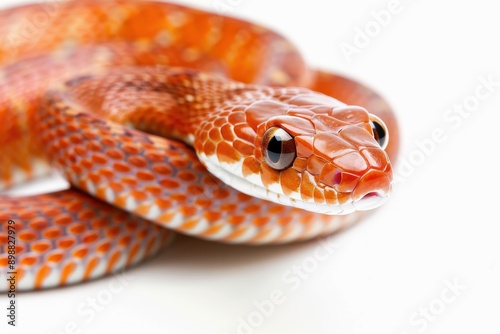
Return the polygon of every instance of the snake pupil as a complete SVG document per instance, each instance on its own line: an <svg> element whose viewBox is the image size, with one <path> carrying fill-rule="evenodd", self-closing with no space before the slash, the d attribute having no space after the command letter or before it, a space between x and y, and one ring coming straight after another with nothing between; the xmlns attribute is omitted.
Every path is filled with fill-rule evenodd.
<svg viewBox="0 0 500 334"><path fill-rule="evenodd" d="M266 163L272 168L278 170L282 170L290 167L295 159L296 153L295 143L292 136L284 130L278 127L272 127L266 131L263 138L262 147Z"/></svg>
<svg viewBox="0 0 500 334"><path fill-rule="evenodd" d="M371 115L371 120L370 122L373 133L373 135L375 139L381 147L383 149L387 148L388 140L388 132L387 132L385 124L377 117L373 115Z"/></svg>
<svg viewBox="0 0 500 334"><path fill-rule="evenodd" d="M267 150L269 158L275 164L279 162L282 151L282 147L281 138L279 138L280 140L275 136L273 137L272 137L268 144Z"/></svg>

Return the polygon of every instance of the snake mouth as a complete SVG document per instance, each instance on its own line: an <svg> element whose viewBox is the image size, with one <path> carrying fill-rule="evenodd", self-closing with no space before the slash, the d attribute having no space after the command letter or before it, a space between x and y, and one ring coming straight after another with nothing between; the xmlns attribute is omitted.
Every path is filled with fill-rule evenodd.
<svg viewBox="0 0 500 334"><path fill-rule="evenodd" d="M364 195L358 200L354 200L343 203L335 204L317 203L313 201L305 201L299 198L300 194L294 194L297 196L288 196L272 188L276 187L267 188L260 184L262 179L257 175L252 175L248 177L243 177L237 172L241 170L241 163L231 164L220 163L215 157L210 157L200 154L198 156L209 172L231 188L251 196L266 200L283 205L297 208L312 212L329 215L344 215L359 211L371 210L384 204L389 197L384 191L373 191Z"/></svg>
<svg viewBox="0 0 500 334"><path fill-rule="evenodd" d="M363 211L375 209L385 203L389 197L390 196L377 192L370 192L362 197L362 198L358 200L353 202L353 206L359 211Z"/></svg>

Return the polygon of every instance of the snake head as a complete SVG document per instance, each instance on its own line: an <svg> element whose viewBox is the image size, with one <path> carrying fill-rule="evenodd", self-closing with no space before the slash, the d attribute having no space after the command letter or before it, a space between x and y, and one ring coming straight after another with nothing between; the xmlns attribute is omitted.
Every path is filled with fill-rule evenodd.
<svg viewBox="0 0 500 334"><path fill-rule="evenodd" d="M380 206L388 196L391 190L392 172L390 161L384 149L387 145L389 133L382 120L358 106L347 106L328 96L301 88L277 88L266 98L253 100L249 91L235 103L229 103L219 116L203 127L205 133L200 136L204 141L197 143L200 158L211 172L226 183L244 193L279 203L325 214L346 214L354 211L371 209ZM217 125L221 125L220 131L215 130Z"/></svg>

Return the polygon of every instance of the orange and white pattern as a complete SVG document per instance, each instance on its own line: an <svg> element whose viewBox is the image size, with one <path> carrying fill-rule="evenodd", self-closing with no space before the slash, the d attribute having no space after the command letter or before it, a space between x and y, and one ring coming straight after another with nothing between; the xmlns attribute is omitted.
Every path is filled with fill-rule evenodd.
<svg viewBox="0 0 500 334"><path fill-rule="evenodd" d="M172 4L137 1L75 1L61 4L35 40L9 40L19 29L19 18L33 16L40 8L36 5L11 9L0 13L0 190L42 174L50 168L58 170L72 185L71 189L51 194L19 198L0 194L0 273L9 273L7 221L15 221L18 289L29 290L74 283L101 276L139 262L156 253L169 243L174 231L222 242L255 244L288 242L308 239L337 231L359 219L365 213L353 211L374 208L386 199L391 189L392 165L398 146L397 125L391 109L379 95L359 83L333 74L309 70L294 47L276 33L250 23ZM290 137L293 156L289 164L276 167L266 155L269 129L283 129ZM391 135L387 148L377 136L374 119Z"/></svg>

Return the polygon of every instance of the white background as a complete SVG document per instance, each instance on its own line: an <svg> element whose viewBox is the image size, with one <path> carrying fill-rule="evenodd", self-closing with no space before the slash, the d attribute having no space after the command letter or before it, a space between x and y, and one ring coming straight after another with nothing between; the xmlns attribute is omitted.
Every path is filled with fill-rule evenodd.
<svg viewBox="0 0 500 334"><path fill-rule="evenodd" d="M309 265L319 246L318 241L275 247L250 247L222 245L180 236L170 248L154 259L129 271L121 280L111 277L68 288L22 294L18 299L19 314L17 331L24 333L63 333L75 323L80 333L260 333L382 333L386 334L417 333L498 333L500 329L500 254L498 204L500 182L498 176L500 85L459 124L444 120L450 107L472 102L481 76L500 83L500 54L498 9L491 0L461 1L401 0L399 13L349 61L339 48L342 43L354 44L357 28L364 29L373 19L370 13L388 7L389 0L315 1L220 0L232 4L228 13L252 20L276 29L295 42L310 64L357 78L378 89L391 103L398 113L403 132L403 148L399 164L406 162L406 169L398 169L403 180L397 184L393 198L367 221L326 240L336 247L335 252L317 264L298 286L282 279L284 275L290 279L292 266ZM76 310L81 307L88 311L90 298L109 296L109 286L121 287L126 284L94 317ZM282 292L284 301L259 319L255 303L269 298L275 289ZM429 139L436 128L444 130L446 140L424 155L415 142ZM192 0L184 2L213 11L213 0ZM4 306L6 299L1 297L0 333L7 329ZM256 328L243 328L240 321L249 319L260 326ZM14 0L2 0L2 5L22 3ZM458 283L454 293L447 287Z"/></svg>

